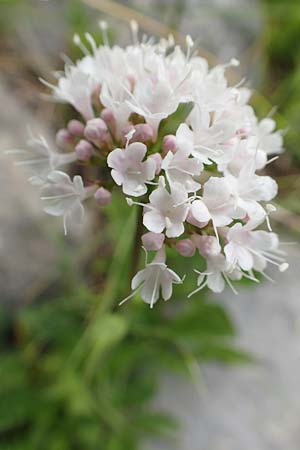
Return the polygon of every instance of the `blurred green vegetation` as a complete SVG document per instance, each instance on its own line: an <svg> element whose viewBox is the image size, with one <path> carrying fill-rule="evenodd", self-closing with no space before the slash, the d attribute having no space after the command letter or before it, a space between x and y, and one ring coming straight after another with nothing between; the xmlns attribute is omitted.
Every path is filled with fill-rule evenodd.
<svg viewBox="0 0 300 450"><path fill-rule="evenodd" d="M263 31L262 38L262 60L264 67L262 89L261 93L267 97L272 105L276 105L278 114L278 126L288 129L285 138L285 146L290 155L292 155L294 162L298 165L300 161L300 119L299 121L300 113L300 5L298 1L288 2L280 0L263 0L262 4L266 25Z"/></svg>

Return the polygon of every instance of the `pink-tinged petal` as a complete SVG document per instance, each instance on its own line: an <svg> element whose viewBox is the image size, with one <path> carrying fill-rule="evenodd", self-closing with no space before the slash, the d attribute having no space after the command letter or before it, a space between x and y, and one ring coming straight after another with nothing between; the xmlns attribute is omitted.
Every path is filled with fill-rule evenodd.
<svg viewBox="0 0 300 450"><path fill-rule="evenodd" d="M169 237L178 237L184 233L184 227L183 223L172 223L172 225L166 229L166 236Z"/></svg>
<svg viewBox="0 0 300 450"><path fill-rule="evenodd" d="M227 260L230 265L235 265L237 261L237 255L236 246L233 242L229 242L224 248L224 252Z"/></svg>
<svg viewBox="0 0 300 450"><path fill-rule="evenodd" d="M83 194L85 190L83 182L82 177L78 175L77 175L73 177L73 182L75 190L75 191L78 195L82 195Z"/></svg>
<svg viewBox="0 0 300 450"><path fill-rule="evenodd" d="M144 226L150 231L157 233L161 233L164 229L165 227L165 221L163 217L159 212L153 211L149 211L144 214L143 221Z"/></svg>
<svg viewBox="0 0 300 450"><path fill-rule="evenodd" d="M213 217L212 217L215 227L221 227L229 225L232 221L232 219L231 217L226 215L221 215L222 214L218 215L213 215Z"/></svg>
<svg viewBox="0 0 300 450"><path fill-rule="evenodd" d="M118 171L112 168L111 175L116 184L120 186L124 181L124 175Z"/></svg>
<svg viewBox="0 0 300 450"><path fill-rule="evenodd" d="M246 249L241 246L237 246L237 261L239 265L241 268L242 269L246 271L251 270L253 267L253 258L251 253Z"/></svg>
<svg viewBox="0 0 300 450"><path fill-rule="evenodd" d="M157 169L157 165L155 160L150 157L143 163L142 164L142 171L145 178L145 179L150 181L155 177L155 173Z"/></svg>
<svg viewBox="0 0 300 450"><path fill-rule="evenodd" d="M109 167L118 170L123 170L124 163L125 157L125 151L119 148L117 148L110 152L107 158L107 163Z"/></svg>
<svg viewBox="0 0 300 450"><path fill-rule="evenodd" d="M131 164L135 165L137 162L141 162L144 158L146 154L147 150L147 148L145 144L138 142L134 142L136 143L129 144L125 151L126 157L126 162L127 160L130 167L130 163Z"/></svg>
<svg viewBox="0 0 300 450"><path fill-rule="evenodd" d="M163 279L161 285L161 291L163 299L166 301L170 299L172 295L172 281L169 277L164 274Z"/></svg>
<svg viewBox="0 0 300 450"><path fill-rule="evenodd" d="M68 186L72 184L72 182L69 175L64 172L56 170L57 171L52 171L48 176L48 180L52 182L53 183Z"/></svg>
<svg viewBox="0 0 300 450"><path fill-rule="evenodd" d="M261 250L272 250L277 249L279 244L279 240L277 234L273 233L274 232L269 232L262 230L256 230L258 231L253 231L251 234L251 239L253 243L253 247L256 249Z"/></svg>
<svg viewBox="0 0 300 450"><path fill-rule="evenodd" d="M194 135L193 131L189 128L187 124L183 123L179 127L176 133L176 139L177 145L179 149L184 155L188 156L192 153L194 145Z"/></svg>
<svg viewBox="0 0 300 450"><path fill-rule="evenodd" d="M176 273L171 269L168 268L167 271L171 278L173 282L178 283L182 283L182 281L180 277L179 277L177 273Z"/></svg>
<svg viewBox="0 0 300 450"><path fill-rule="evenodd" d="M199 222L208 222L211 218L210 212L205 204L202 200L196 200L192 203L191 210L192 214L195 219Z"/></svg>
<svg viewBox="0 0 300 450"><path fill-rule="evenodd" d="M131 286L132 290L134 290L139 286L140 286L142 282L144 282L145 279L147 275L147 269L142 269L144 270L139 271L133 278L131 282Z"/></svg>
<svg viewBox="0 0 300 450"><path fill-rule="evenodd" d="M164 205L170 203L170 195L165 188L164 188L160 186L152 192L149 198L151 204L159 209Z"/></svg>
<svg viewBox="0 0 300 450"><path fill-rule="evenodd" d="M124 180L122 189L125 194L128 195L136 197L140 196L146 193L147 192L147 188L145 184L139 182L139 180L127 178L124 179Z"/></svg>
<svg viewBox="0 0 300 450"><path fill-rule="evenodd" d="M208 287L214 292L216 293L220 293L224 290L225 284L225 282L220 272L215 272L208 276L207 283Z"/></svg>
<svg viewBox="0 0 300 450"><path fill-rule="evenodd" d="M141 296L144 301L149 304L152 305L157 302L159 298L160 282L160 275L161 277L159 270L161 269L155 269L157 270L152 270L146 280L141 291Z"/></svg>

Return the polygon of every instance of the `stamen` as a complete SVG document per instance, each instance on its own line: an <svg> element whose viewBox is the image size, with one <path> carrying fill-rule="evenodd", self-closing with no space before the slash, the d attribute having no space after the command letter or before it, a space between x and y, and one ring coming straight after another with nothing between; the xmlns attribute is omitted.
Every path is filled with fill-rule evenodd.
<svg viewBox="0 0 300 450"><path fill-rule="evenodd" d="M139 28L138 24L135 20L131 20L130 22L130 26L132 35L132 40L135 45L138 45L139 43L138 36L138 32Z"/></svg>
<svg viewBox="0 0 300 450"><path fill-rule="evenodd" d="M265 278L269 281L273 283L276 283L275 280L274 280L268 275L263 271L259 272L262 274L264 278Z"/></svg>
<svg viewBox="0 0 300 450"><path fill-rule="evenodd" d="M186 38L187 53L186 54L186 60L189 61L191 54L191 50L194 45L194 42L190 35L187 35Z"/></svg>
<svg viewBox="0 0 300 450"><path fill-rule="evenodd" d="M95 55L97 51L97 47L94 39L91 34L86 32L85 35L86 40L88 41L91 46L92 50L94 54Z"/></svg>
<svg viewBox="0 0 300 450"><path fill-rule="evenodd" d="M235 295L238 295L238 293L236 289L234 287L228 276L224 273L226 272L222 272L222 274L224 278L228 285L231 289Z"/></svg>
<svg viewBox="0 0 300 450"><path fill-rule="evenodd" d="M158 286L158 282L160 274L160 273L158 270L156 275L154 287L153 289L151 298L150 307L152 310L154 303L154 299L157 293Z"/></svg>
<svg viewBox="0 0 300 450"><path fill-rule="evenodd" d="M73 40L74 44L78 46L85 56L90 56L90 53L86 46L83 44L81 40L79 35L77 34L75 34L73 38Z"/></svg>
<svg viewBox="0 0 300 450"><path fill-rule="evenodd" d="M138 291L142 288L142 285L135 290L129 295L119 303L119 306L123 305L126 302L135 296Z"/></svg>
<svg viewBox="0 0 300 450"><path fill-rule="evenodd" d="M206 278L205 282L196 289L189 294L188 294L187 298L189 298L201 290L206 286L208 282Z"/></svg>
<svg viewBox="0 0 300 450"><path fill-rule="evenodd" d="M274 156L274 157L267 161L266 165L268 165L272 163L278 159L280 157L278 156Z"/></svg>
<svg viewBox="0 0 300 450"><path fill-rule="evenodd" d="M100 29L101 29L103 41L105 46L109 47L110 46L108 36L108 32L107 34L108 27L107 22L103 21L100 21L99 24Z"/></svg>

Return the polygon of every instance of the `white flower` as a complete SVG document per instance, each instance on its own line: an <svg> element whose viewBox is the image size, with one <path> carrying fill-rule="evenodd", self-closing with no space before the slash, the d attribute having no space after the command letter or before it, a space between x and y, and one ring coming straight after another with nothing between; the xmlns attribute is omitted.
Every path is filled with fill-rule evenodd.
<svg viewBox="0 0 300 450"><path fill-rule="evenodd" d="M263 272L269 262L279 267L279 270L284 271L287 267L283 254L278 249L278 236L274 233L261 230L253 230L252 225L248 224L243 226L241 223L237 223L227 231L226 238L228 242L225 247L224 250L228 263L233 266L238 265L242 270L249 271L253 269Z"/></svg>
<svg viewBox="0 0 300 450"><path fill-rule="evenodd" d="M225 161L221 159L219 160L218 169L226 173L230 173L233 175L238 176L239 172L247 165L252 163L255 170L260 170L264 168L267 162L267 156L266 152L262 150L257 147L257 139L253 137L241 140L237 138L231 150L230 158Z"/></svg>
<svg viewBox="0 0 300 450"><path fill-rule="evenodd" d="M105 80L105 82L103 83L100 95L100 99L103 105L111 110L115 119L116 127L116 134L119 139L123 129L128 124L128 120L131 113L131 109L126 102L130 99L130 85L127 79L121 81L113 77Z"/></svg>
<svg viewBox="0 0 300 450"><path fill-rule="evenodd" d="M210 177L206 183L204 184L202 200L196 200L192 202L191 210L193 217L199 222L207 222L211 219L215 229L229 224L231 224L234 213L234 209L232 199L232 195L230 186L225 178L214 177Z"/></svg>
<svg viewBox="0 0 300 450"><path fill-rule="evenodd" d="M198 158L205 164L211 164L212 161L217 163L229 161L232 156L232 145L229 141L236 136L236 124L227 118L224 118L216 116L213 121L212 121L210 116L203 113L198 105L195 105L188 119L188 121L192 128L192 130L186 128L181 130L185 132L185 141L190 143L191 153L194 157ZM182 136L181 140L184 145L184 140ZM181 145L179 141L179 146L181 149Z"/></svg>
<svg viewBox="0 0 300 450"><path fill-rule="evenodd" d="M168 192L165 186L163 177L160 177L159 187L151 193L150 198L149 196L150 203L145 205L145 211L143 219L144 224L148 230L157 233L161 233L165 228L167 237L179 237L184 231L184 222L187 216L189 207L187 203L188 199L188 193L179 185L173 185L170 192Z"/></svg>
<svg viewBox="0 0 300 450"><path fill-rule="evenodd" d="M63 216L63 221L65 234L67 234L67 227L72 224L82 224L84 216L84 210L82 202L88 195L88 188L84 187L81 176L77 175L71 180L69 176L65 173L60 171L53 171L48 175L47 182L42 189L41 198L45 203L44 211L49 214L55 216Z"/></svg>
<svg viewBox="0 0 300 450"><path fill-rule="evenodd" d="M64 75L60 75L58 81L58 85L56 86L41 80L42 82L53 90L53 99L57 101L68 102L87 120L92 119L94 116L91 100L91 96L97 85L92 77L86 73L77 65L66 64Z"/></svg>
<svg viewBox="0 0 300 450"><path fill-rule="evenodd" d="M160 297L160 292L163 299L168 301L172 295L172 284L181 284L182 281L178 275L172 270L167 267L166 262L165 250L164 247L158 251L152 262L147 264L145 268L137 273L132 280L131 287L134 292L120 303L121 305L135 295L137 291L141 290L141 296L145 303L150 304L151 309Z"/></svg>
<svg viewBox="0 0 300 450"><path fill-rule="evenodd" d="M259 122L256 128L256 134L258 142L259 148L264 151L265 151L267 155L274 154L278 154L283 152L283 139L282 134L278 131L274 132L276 125L275 121L270 118L265 118Z"/></svg>
<svg viewBox="0 0 300 450"><path fill-rule="evenodd" d="M198 274L197 285L198 287L192 292L190 293L188 297L193 295L201 290L206 286L215 293L219 293L223 291L226 282L235 294L237 293L230 280L238 280L242 278L242 273L239 269L234 266L229 264L224 255L220 251L216 254L206 255L206 271L204 272L194 271Z"/></svg>
<svg viewBox="0 0 300 450"><path fill-rule="evenodd" d="M12 154L20 157L15 164L19 166L22 166L29 170L33 175L28 180L34 185L42 185L46 180L49 173L58 168L66 164L76 161L77 158L75 153L59 153L51 148L43 136L31 137L28 141L28 150L12 150L5 152L8 154Z"/></svg>
<svg viewBox="0 0 300 450"><path fill-rule="evenodd" d="M147 188L146 183L155 177L156 165L155 161L151 158L149 158L145 161L143 161L147 151L146 145L142 143L136 142L127 145L125 149L118 148L109 153L107 160L108 166L112 169L111 173L112 177L117 184L122 187L123 192L128 195L135 196L141 196L147 192Z"/></svg>
<svg viewBox="0 0 300 450"><path fill-rule="evenodd" d="M132 111L143 116L148 124L152 126L155 137L161 120L175 112L180 103L187 102L192 100L192 91L188 92L185 85L189 74L187 65L175 65L171 58L166 58L162 55L151 55L151 59L144 64L146 65L144 76L139 77L136 81L134 87L130 100L126 101ZM175 59L179 56L176 54Z"/></svg>
<svg viewBox="0 0 300 450"><path fill-rule="evenodd" d="M242 218L248 215L250 219L256 223L260 223L266 215L265 211L259 202L262 201L268 202L276 196L277 192L277 183L270 176L260 176L255 174L255 162L250 160L240 171L237 177L227 174L224 178L224 180L230 187L235 207L235 212L232 217L237 218ZM240 214L243 210L244 214Z"/></svg>
<svg viewBox="0 0 300 450"><path fill-rule="evenodd" d="M188 192L196 192L201 187L200 183L196 182L193 177L195 176L199 176L203 169L203 165L199 159L195 158L190 158L190 149L188 141L186 145L181 145L180 148L174 153L170 151L168 153L162 162L161 168L166 171L166 176L170 184L178 183L182 185L184 189ZM181 129L187 127L186 124L181 124L177 132L176 137L178 134L181 138ZM181 141L179 137L180 145Z"/></svg>

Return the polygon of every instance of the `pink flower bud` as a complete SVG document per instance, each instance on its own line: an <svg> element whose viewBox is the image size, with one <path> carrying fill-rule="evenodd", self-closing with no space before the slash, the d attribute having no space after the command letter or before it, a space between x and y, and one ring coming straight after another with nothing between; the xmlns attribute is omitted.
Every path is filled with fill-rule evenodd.
<svg viewBox="0 0 300 450"><path fill-rule="evenodd" d="M99 118L95 118L88 121L84 130L84 135L87 139L92 141L96 141L102 138L103 134L107 132L107 126L103 119Z"/></svg>
<svg viewBox="0 0 300 450"><path fill-rule="evenodd" d="M155 174L157 175L159 174L161 170L162 158L160 154L159 153L155 153L149 156L149 158L153 159L155 161L156 165L156 169Z"/></svg>
<svg viewBox="0 0 300 450"><path fill-rule="evenodd" d="M176 243L176 249L181 256L189 257L193 256L195 252L195 244L189 239L182 239Z"/></svg>
<svg viewBox="0 0 300 450"><path fill-rule="evenodd" d="M87 161L91 158L93 151L93 147L90 142L87 141L82 139L78 143L75 147L75 151L78 159L81 161Z"/></svg>
<svg viewBox="0 0 300 450"><path fill-rule="evenodd" d="M143 245L146 249L147 250L154 250L156 251L161 249L163 245L165 237L164 234L160 233L148 232L142 236L142 241Z"/></svg>
<svg viewBox="0 0 300 450"><path fill-rule="evenodd" d="M84 133L84 135L86 139L91 141L98 147L106 146L110 146L111 144L111 138L106 124L103 119L99 118L95 118L88 121L85 128Z"/></svg>
<svg viewBox="0 0 300 450"><path fill-rule="evenodd" d="M101 187L99 188L98 188L94 195L95 198L98 205L103 206L110 204L111 200L111 192L106 189L102 187Z"/></svg>
<svg viewBox="0 0 300 450"><path fill-rule="evenodd" d="M176 138L175 136L170 134L171 135L168 135L164 136L162 144L162 149L164 153L165 154L166 154L170 151L175 154L177 145L176 142Z"/></svg>
<svg viewBox="0 0 300 450"><path fill-rule="evenodd" d="M69 150L73 149L74 145L74 138L71 134L67 129L61 129L57 132L56 137L56 142L59 147L65 150Z"/></svg>
<svg viewBox="0 0 300 450"><path fill-rule="evenodd" d="M196 234L192 235L192 239L195 245L198 249L201 255L206 258L209 257L215 256L219 254L221 249L217 239L215 236L203 236Z"/></svg>
<svg viewBox="0 0 300 450"><path fill-rule="evenodd" d="M138 124L134 126L135 130L135 132L131 141L132 142L140 142L145 143L149 142L154 140L153 139L154 135L152 127L148 124Z"/></svg>
<svg viewBox="0 0 300 450"><path fill-rule="evenodd" d="M82 137L84 132L84 126L81 121L75 120L70 120L67 126L68 131L74 136L78 137Z"/></svg>
<svg viewBox="0 0 300 450"><path fill-rule="evenodd" d="M112 133L115 134L116 128L116 120L114 114L112 110L108 108L104 108L101 113L101 117L104 121Z"/></svg>

